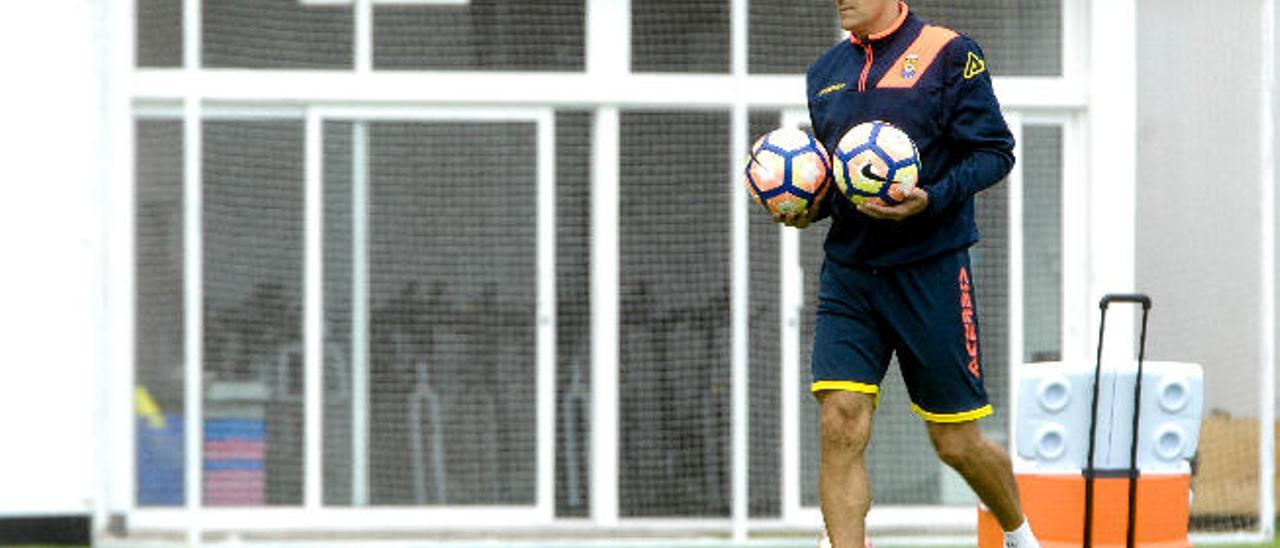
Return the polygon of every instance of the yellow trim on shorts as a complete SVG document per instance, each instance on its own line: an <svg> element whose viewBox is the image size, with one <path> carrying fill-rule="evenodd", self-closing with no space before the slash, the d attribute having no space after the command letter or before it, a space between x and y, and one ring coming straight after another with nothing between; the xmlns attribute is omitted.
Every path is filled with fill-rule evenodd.
<svg viewBox="0 0 1280 548"><path fill-rule="evenodd" d="M927 421L939 423L958 423L971 421L992 415L994 412L993 407L989 404L973 410L955 413L933 413L924 410L914 403L912 403L911 407L913 411Z"/></svg>
<svg viewBox="0 0 1280 548"><path fill-rule="evenodd" d="M853 381L825 380L812 382L811 388L811 392L818 392L828 390L836 390L860 393L878 396L880 388L876 385L861 383Z"/></svg>
<svg viewBox="0 0 1280 548"><path fill-rule="evenodd" d="M866 394L873 396L873 408L878 408L880 396L879 391L879 386L875 385L851 381L827 380L816 381L811 384L811 391L815 396L818 392L831 390L842 391Z"/></svg>

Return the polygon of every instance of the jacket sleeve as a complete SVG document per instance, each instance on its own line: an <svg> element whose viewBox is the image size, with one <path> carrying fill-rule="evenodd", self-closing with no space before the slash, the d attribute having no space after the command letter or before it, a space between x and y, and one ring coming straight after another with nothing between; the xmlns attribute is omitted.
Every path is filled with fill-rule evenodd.
<svg viewBox="0 0 1280 548"><path fill-rule="evenodd" d="M932 215L957 207L978 192L991 186L1005 177L1014 165L1014 141L1002 114L993 90L990 74L986 67L985 58L977 43L965 36L959 36L946 47L942 116L947 146L957 149L958 158L952 168L939 180L928 186L929 200L926 213Z"/></svg>

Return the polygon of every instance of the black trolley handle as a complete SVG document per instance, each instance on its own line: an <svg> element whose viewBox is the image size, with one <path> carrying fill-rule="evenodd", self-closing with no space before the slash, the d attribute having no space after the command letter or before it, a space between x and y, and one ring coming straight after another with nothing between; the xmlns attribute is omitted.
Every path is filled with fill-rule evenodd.
<svg viewBox="0 0 1280 548"><path fill-rule="evenodd" d="M1143 369L1149 312L1152 306L1151 297L1141 293L1105 294L1100 301L1101 317L1092 395L1089 435L1086 467L1084 471L1085 487L1083 543L1084 548L1092 548L1092 533L1095 468L1094 463L1100 377L1107 310L1112 303L1127 303L1141 305L1143 310L1134 393L1134 406L1132 418L1132 437L1130 449L1130 462L1128 471L1128 510L1126 534L1126 548L1135 548L1136 502L1138 469L1136 464L1139 433L1139 415Z"/></svg>

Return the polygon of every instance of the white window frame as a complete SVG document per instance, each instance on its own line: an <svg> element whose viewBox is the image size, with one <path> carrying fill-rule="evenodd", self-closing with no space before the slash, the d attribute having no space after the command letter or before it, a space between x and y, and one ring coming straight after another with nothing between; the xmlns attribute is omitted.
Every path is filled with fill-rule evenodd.
<svg viewBox="0 0 1280 548"><path fill-rule="evenodd" d="M272 508L211 508L203 506L201 493L202 452L187 450L183 491L188 494L184 508L138 508L131 499L124 507L131 530L185 530L192 540L208 530L322 530L337 527L367 530L434 524L450 528L507 528L546 524L554 518L555 372L555 123L553 110L532 108L398 106L392 105L327 105L306 107L207 102L187 97L178 109L172 102L142 102L134 108L136 119L180 120L184 122L185 346L186 447L202 447L202 318L201 129L205 120L301 119L305 121L305 188L304 379L304 500L300 506ZM353 495L357 500L351 508L323 505L322 421L323 291L323 124L327 121L354 121L354 147L361 144L367 122L386 121L474 122L524 122L536 125L537 235L536 388L536 497L533 505L471 505L460 507L371 508L359 505L362 498L367 504L367 389L367 357L359 352L367 347L366 287L356 281L367 279L367 194L366 165L355 165L368 156L363 147L353 149L353 467ZM115 462L113 473L132 478L133 457ZM116 501L132 495L133 483L115 482ZM116 425L118 439L133 439L133 421ZM132 398L116 405L131 414Z"/></svg>
<svg viewBox="0 0 1280 548"><path fill-rule="evenodd" d="M470 4L470 0L371 0L372 4L377 5L414 6L465 6ZM306 6L347 6L355 4L358 0L298 0L299 4Z"/></svg>
<svg viewBox="0 0 1280 548"><path fill-rule="evenodd" d="M729 74L670 75L630 73L630 0L586 0L586 69L580 73L423 71L383 72L372 70L373 5L433 0L298 0L308 4L352 5L354 15L353 66L351 71L266 71L200 68L200 0L184 0L184 64L180 69L134 69L134 0L123 0L101 10L110 35L105 93L105 187L131 190L110 193L107 272L111 294L125 296L108 303L110 342L103 370L111 381L100 443L104 458L94 522L102 530L114 515L125 515L129 528L184 528L193 539L205 528L297 528L309 530L401 528L566 528L729 531L739 541L750 533L816 527L821 519L813 508L800 508L797 481L783 482L783 515L778 519L746 519L746 379L751 366L746 356L746 200L733 200L732 217L733 510L728 519L637 520L620 518L618 500L618 347L619 117L622 110L661 108L731 112L731 159L745 146L746 114L751 107L785 110L791 125L805 106L803 77L747 74L746 0L731 0L732 67ZM521 116L538 124L539 145L538 502L533 508L333 508L318 506L318 467L319 391L308 389L306 505L297 508L201 509L189 483L187 509L137 509L134 498L133 349L133 125L136 117L159 116L191 120L262 115L268 111L307 122L307 380L313 386L319 375L316 330L321 296L316 292L319 243L311 233L319 222L318 128L330 119L370 120L382 117ZM1090 360L1095 341L1097 296L1133 287L1133 226L1115 228L1114 217L1132 217L1136 131L1133 121L1136 0L1063 0L1063 74L1058 77L995 77L995 90L1014 125L1051 123L1063 126L1063 187L1084 190L1063 193L1062 264L1083 266L1062 271L1062 359ZM553 168L554 109L564 107L594 110L592 205L592 351L591 505L588 523L554 518L554 455L543 448L554 436L554 239L554 211ZM870 517L873 529L918 524L923 511L938 530L972 534L972 508L876 507ZM782 290L783 414L797 415L798 378L798 310L803 294ZM190 301L187 310L187 417L199 416L200 318ZM1271 512L1274 439L1269 428L1262 428L1260 509ZM186 179L188 195L198 186L200 124L187 124ZM781 230L782 283L798 279L798 234ZM187 202L188 272L199 272L199 206ZM1274 417L1274 340L1264 353L1262 394L1264 417ZM1274 0L1264 0L1264 59L1274 71ZM1269 540L1274 535L1268 519L1255 532L1197 536L1196 541ZM784 472L798 468L798 442L787 435L782 439ZM1274 331L1274 278L1262 285L1268 291L1261 329ZM1012 296L1021 315L1020 276L1010 276ZM1274 158L1274 136L1266 135L1263 159ZM186 478L198 482L201 466L192 458ZM187 285L187 300L199 303L199 288ZM188 444L199 443L199 429L187 428ZM1268 74L1263 94L1274 92L1274 74ZM1274 229L1263 237L1264 246L1274 246ZM742 184L733 180L733 196L742 197ZM1023 326L1011 315L1011 336ZM1264 112L1275 113L1267 94ZM1022 362L1011 348L1011 366Z"/></svg>

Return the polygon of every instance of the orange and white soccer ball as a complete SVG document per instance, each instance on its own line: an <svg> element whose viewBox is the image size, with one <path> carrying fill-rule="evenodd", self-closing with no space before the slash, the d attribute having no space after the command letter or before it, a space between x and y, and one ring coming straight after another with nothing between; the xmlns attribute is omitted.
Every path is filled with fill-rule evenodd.
<svg viewBox="0 0 1280 548"><path fill-rule="evenodd" d="M749 192L754 200L771 213L791 214L800 213L817 203L829 187L830 163L827 153L821 144L809 133L796 128L779 128L765 134L757 139L751 149L744 173Z"/></svg>
<svg viewBox="0 0 1280 548"><path fill-rule="evenodd" d="M917 183L921 167L919 154L915 144L905 132L884 121L873 121L860 124L847 131L839 141L832 158L835 181L841 193L855 204L870 202L890 205L898 203Z"/></svg>

